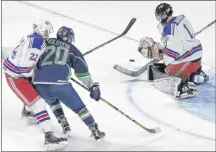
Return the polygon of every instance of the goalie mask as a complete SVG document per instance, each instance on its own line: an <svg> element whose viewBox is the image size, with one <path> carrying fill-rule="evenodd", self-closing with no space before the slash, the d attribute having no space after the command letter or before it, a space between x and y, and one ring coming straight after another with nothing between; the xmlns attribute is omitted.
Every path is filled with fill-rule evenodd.
<svg viewBox="0 0 216 152"><path fill-rule="evenodd" d="M42 20L37 23L34 23L33 26L34 33L36 33L40 35L45 39L48 39L51 33L52 34L54 31L53 27L50 21L46 20Z"/></svg>
<svg viewBox="0 0 216 152"><path fill-rule="evenodd" d="M156 7L155 14L156 19L161 23L164 24L168 18L168 17L172 15L173 11L172 7L167 3L162 3L160 4Z"/></svg>

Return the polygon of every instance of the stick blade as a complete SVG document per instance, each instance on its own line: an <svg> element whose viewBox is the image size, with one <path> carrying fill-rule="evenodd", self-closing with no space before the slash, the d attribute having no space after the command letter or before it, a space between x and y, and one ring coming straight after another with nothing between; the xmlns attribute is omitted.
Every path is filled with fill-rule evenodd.
<svg viewBox="0 0 216 152"><path fill-rule="evenodd" d="M161 128L160 127L156 127L155 129L155 133L160 133L161 132Z"/></svg>
<svg viewBox="0 0 216 152"><path fill-rule="evenodd" d="M120 66L116 64L116 65L113 66L113 69L117 70L115 71L119 71L119 72L124 74L127 75L131 76L132 72L133 71L127 70L127 69Z"/></svg>
<svg viewBox="0 0 216 152"><path fill-rule="evenodd" d="M161 132L161 128L159 127L157 127L152 129L148 129L146 130L150 133L160 133Z"/></svg>
<svg viewBox="0 0 216 152"><path fill-rule="evenodd" d="M124 31L121 35L125 35L130 29L136 21L136 18L132 18Z"/></svg>

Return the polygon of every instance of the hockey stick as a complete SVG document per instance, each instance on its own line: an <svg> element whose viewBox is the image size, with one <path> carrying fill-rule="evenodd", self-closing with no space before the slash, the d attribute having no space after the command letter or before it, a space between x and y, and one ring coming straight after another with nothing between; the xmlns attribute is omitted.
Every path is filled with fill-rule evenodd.
<svg viewBox="0 0 216 152"><path fill-rule="evenodd" d="M159 127L153 128L147 128L145 127L141 124L126 114L119 109L103 98L102 97L99 99L108 105L112 108L120 113L136 124L142 128L143 129L150 133L157 133L161 132L161 129ZM90 92L88 88L74 79L72 78L70 79L80 86L86 90Z"/></svg>
<svg viewBox="0 0 216 152"><path fill-rule="evenodd" d="M150 62L143 66L139 69L135 71L129 70L121 66L116 64L116 65L113 66L113 68L121 73L122 73L129 76L136 77L140 75L147 70L148 66L155 63L157 63L161 60L155 59L153 60L150 61Z"/></svg>
<svg viewBox="0 0 216 152"><path fill-rule="evenodd" d="M153 60L150 61L150 62L143 66L139 69L135 71L129 70L121 66L116 64L116 65L113 66L113 68L121 73L122 73L129 76L136 77L140 75L147 70L148 66L149 65L160 62L162 60L155 59ZM216 22L216 18L215 20L211 22L207 25L195 33L194 36L198 35L199 34L206 29Z"/></svg>
<svg viewBox="0 0 216 152"><path fill-rule="evenodd" d="M216 18L215 20L211 22L207 25L195 33L195 37L197 35L209 27L216 22Z"/></svg>
<svg viewBox="0 0 216 152"><path fill-rule="evenodd" d="M84 53L83 56L84 56L102 47L108 44L113 41L114 41L119 38L125 35L126 33L127 35L127 33L135 22L136 20L136 18L132 18L126 28L123 32L123 33L114 38L113 38L110 40L102 44L101 44L98 46Z"/></svg>

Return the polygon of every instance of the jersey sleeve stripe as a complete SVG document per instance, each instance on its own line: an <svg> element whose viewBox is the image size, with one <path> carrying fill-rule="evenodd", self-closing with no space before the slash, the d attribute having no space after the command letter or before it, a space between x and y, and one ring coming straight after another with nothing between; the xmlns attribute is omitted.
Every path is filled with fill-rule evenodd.
<svg viewBox="0 0 216 152"><path fill-rule="evenodd" d="M10 63L8 59L4 60L4 63L3 63L6 67L12 71L14 71L16 73L20 73L19 69L17 67L11 63Z"/></svg>
<svg viewBox="0 0 216 152"><path fill-rule="evenodd" d="M32 72L30 71L34 68L30 67L18 67L11 63L8 59L7 57L6 61L5 59L3 64L11 71L17 73L15 74L26 73Z"/></svg>
<svg viewBox="0 0 216 152"><path fill-rule="evenodd" d="M179 54L179 53L165 47L164 49L163 47L163 52L167 55L173 58L177 58Z"/></svg>
<svg viewBox="0 0 216 152"><path fill-rule="evenodd" d="M3 65L5 68L12 72L18 74L22 74L18 71L15 71L12 69L4 62Z"/></svg>
<svg viewBox="0 0 216 152"><path fill-rule="evenodd" d="M199 46L194 47L190 50L186 52L182 55L175 60L181 60L186 58L192 55L196 52L202 50L202 46L201 45L197 45Z"/></svg>
<svg viewBox="0 0 216 152"><path fill-rule="evenodd" d="M6 63L12 67L13 68L17 69L21 72L30 72L32 69L32 67L18 67L16 66L8 60L8 59L7 57Z"/></svg>
<svg viewBox="0 0 216 152"><path fill-rule="evenodd" d="M90 73L89 72L86 72L82 73L76 73L74 74L78 77L85 77L90 75Z"/></svg>
<svg viewBox="0 0 216 152"><path fill-rule="evenodd" d="M17 67L21 70L31 70L32 69L31 65L30 67Z"/></svg>
<svg viewBox="0 0 216 152"><path fill-rule="evenodd" d="M185 24L183 24L184 27L190 36L192 40L193 36Z"/></svg>

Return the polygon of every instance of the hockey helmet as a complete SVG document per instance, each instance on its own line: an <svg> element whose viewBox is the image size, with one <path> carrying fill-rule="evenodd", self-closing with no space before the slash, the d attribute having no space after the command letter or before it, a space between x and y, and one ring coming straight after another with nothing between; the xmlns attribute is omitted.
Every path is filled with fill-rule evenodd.
<svg viewBox="0 0 216 152"><path fill-rule="evenodd" d="M167 3L163 3L159 4L156 8L155 12L155 16L158 21L163 24L164 23L165 23L168 18L168 17L172 15L173 11L172 7Z"/></svg>
<svg viewBox="0 0 216 152"><path fill-rule="evenodd" d="M51 33L52 34L54 31L53 27L50 21L46 20L41 20L37 23L34 23L33 26L34 33L40 34L40 35L44 37L42 38L48 39Z"/></svg>
<svg viewBox="0 0 216 152"><path fill-rule="evenodd" d="M60 27L57 33L57 38L58 38L69 43L71 43L75 42L75 35L73 30L72 29L65 26L61 26L63 27Z"/></svg>

